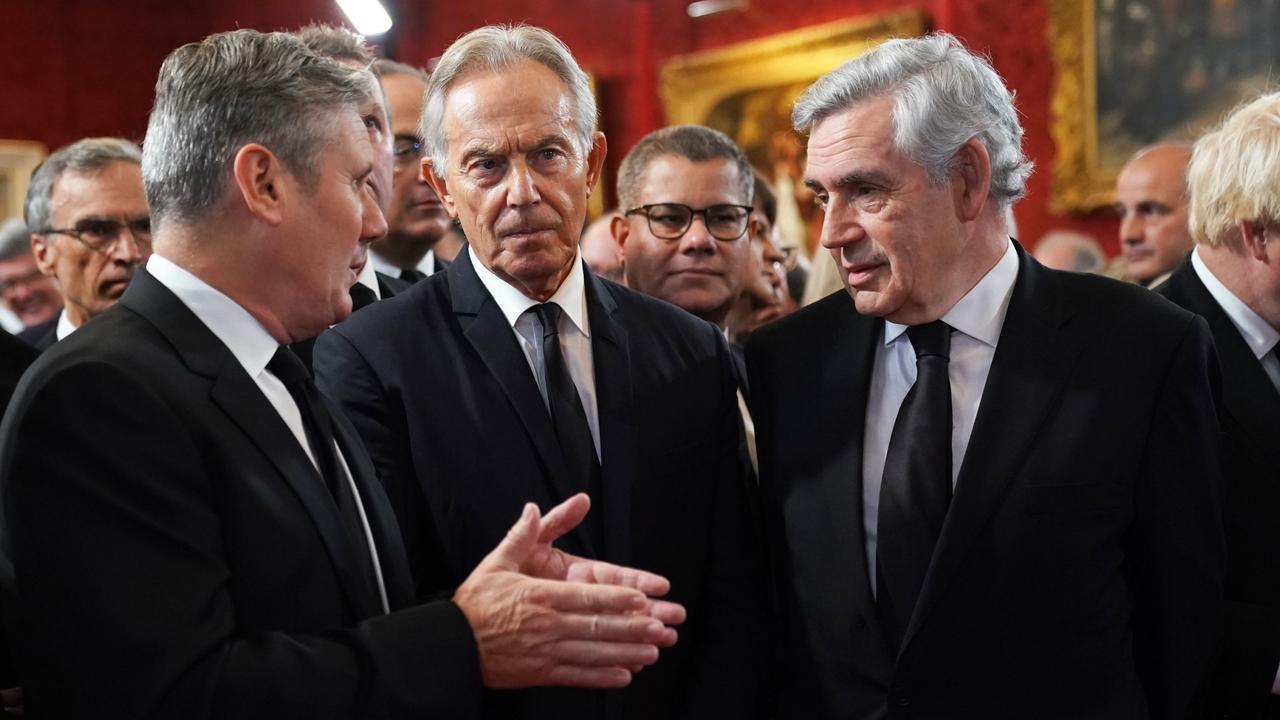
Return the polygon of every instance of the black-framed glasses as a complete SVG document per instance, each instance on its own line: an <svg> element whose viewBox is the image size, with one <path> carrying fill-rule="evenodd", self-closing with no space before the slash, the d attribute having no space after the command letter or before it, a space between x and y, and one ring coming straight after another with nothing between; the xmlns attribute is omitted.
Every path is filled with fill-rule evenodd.
<svg viewBox="0 0 1280 720"><path fill-rule="evenodd" d="M79 221L73 227L60 229L46 228L36 234L59 234L71 236L92 250L99 252L108 252L123 235L123 231L127 229L133 240L140 250L149 248L151 244L151 222L149 216L142 216L123 222L106 219L87 219Z"/></svg>
<svg viewBox="0 0 1280 720"><path fill-rule="evenodd" d="M393 145L393 158L398 169L418 164L423 156L423 145L420 139L415 136L402 134L394 136Z"/></svg>
<svg viewBox="0 0 1280 720"><path fill-rule="evenodd" d="M671 240L681 239L691 226L695 215L701 215L708 232L715 239L728 242L740 239L746 232L753 207L729 204L719 204L696 210L685 205L673 203L658 203L645 205L627 210L625 215L642 214L646 216L650 231L655 237Z"/></svg>

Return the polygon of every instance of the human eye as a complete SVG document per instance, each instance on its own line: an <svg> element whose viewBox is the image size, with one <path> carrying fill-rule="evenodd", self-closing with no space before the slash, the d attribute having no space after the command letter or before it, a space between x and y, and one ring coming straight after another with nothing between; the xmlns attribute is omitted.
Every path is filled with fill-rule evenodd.
<svg viewBox="0 0 1280 720"><path fill-rule="evenodd" d="M117 234L118 224L113 221L105 220L86 220L76 224L75 229L87 240L101 240L113 238Z"/></svg>
<svg viewBox="0 0 1280 720"><path fill-rule="evenodd" d="M742 220L745 215L745 211L738 207L730 205L719 205L708 208L708 215L711 223L726 225L734 225Z"/></svg>

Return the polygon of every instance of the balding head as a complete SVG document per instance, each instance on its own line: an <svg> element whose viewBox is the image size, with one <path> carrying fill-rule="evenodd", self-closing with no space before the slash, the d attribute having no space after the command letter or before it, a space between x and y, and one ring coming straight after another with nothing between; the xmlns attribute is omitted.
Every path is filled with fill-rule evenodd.
<svg viewBox="0 0 1280 720"><path fill-rule="evenodd" d="M1147 148L1137 153L1126 163L1117 179L1116 194L1116 209L1121 218L1120 241L1129 279L1146 285L1174 269L1193 245L1188 226L1188 197L1186 187L1186 170L1191 154L1189 145L1163 144Z"/></svg>

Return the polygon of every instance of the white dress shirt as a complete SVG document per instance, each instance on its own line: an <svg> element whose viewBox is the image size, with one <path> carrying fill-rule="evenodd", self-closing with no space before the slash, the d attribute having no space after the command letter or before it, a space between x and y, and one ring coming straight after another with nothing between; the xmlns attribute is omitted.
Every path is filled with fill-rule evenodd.
<svg viewBox="0 0 1280 720"><path fill-rule="evenodd" d="M585 276L580 258L575 256L570 274L547 302L556 303L562 310L558 331L563 355L585 411L598 459L600 455L599 425L593 362L585 289ZM539 322L535 314L525 312L539 303L497 276L482 264L469 244L467 250L478 277L498 305L511 327L531 369L543 398L547 404L547 386L542 358L542 336Z"/></svg>
<svg viewBox="0 0 1280 720"><path fill-rule="evenodd" d="M1280 391L1280 360L1274 351L1280 340L1280 333L1235 295L1213 275L1200 256L1198 247L1191 259L1193 269L1210 294L1227 315L1259 362L1275 387ZM1280 691L1280 678L1278 678L1277 691Z"/></svg>
<svg viewBox="0 0 1280 720"><path fill-rule="evenodd" d="M59 341L63 340L78 328L71 320L67 312L64 309L59 311L59 315L58 320L55 326L55 338Z"/></svg>
<svg viewBox="0 0 1280 720"><path fill-rule="evenodd" d="M395 278L402 278L402 269L392 263L376 252L371 249L368 252L369 261L366 265L371 265L376 271ZM429 277L435 273L435 259L434 250L429 250L414 269Z"/></svg>
<svg viewBox="0 0 1280 720"><path fill-rule="evenodd" d="M375 271L375 264L373 258L373 253L369 252L367 256L367 260L357 277L357 284L360 284L371 290L377 300L381 300L381 294Z"/></svg>
<svg viewBox="0 0 1280 720"><path fill-rule="evenodd" d="M282 381L265 368L280 345L250 313L232 299L158 253L153 253L146 263L147 270L154 278L171 291L231 352L280 416L312 463L316 463L307 440L300 410ZM384 612L390 612L378 555L361 499L340 448L335 442L340 467L353 495L373 567Z"/></svg>
<svg viewBox="0 0 1280 720"><path fill-rule="evenodd" d="M1017 275L1018 257L1010 242L1003 255L993 268L940 319L953 328L948 369L952 400L952 482L954 487L974 424ZM877 344L866 412L863 451L863 515L866 551L872 589L876 590L876 552L879 497L889 443L898 412L916 377L916 355L903 325L886 321L883 344Z"/></svg>

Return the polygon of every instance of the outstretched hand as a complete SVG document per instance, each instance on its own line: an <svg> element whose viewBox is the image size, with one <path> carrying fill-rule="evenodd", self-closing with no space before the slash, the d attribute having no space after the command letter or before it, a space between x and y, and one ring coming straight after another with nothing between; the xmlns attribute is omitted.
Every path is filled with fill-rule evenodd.
<svg viewBox="0 0 1280 720"><path fill-rule="evenodd" d="M669 581L655 574L571 555L552 547L550 543L580 523L591 506L587 496L579 494L553 509L543 518L534 504L529 504L503 541L477 566L453 597L469 621L477 641L485 686L496 688L515 688L539 685L563 685L583 687L624 687L638 669L657 661L659 648L673 646L677 631L667 626L682 623L686 612L680 605L655 599L669 591Z"/></svg>

